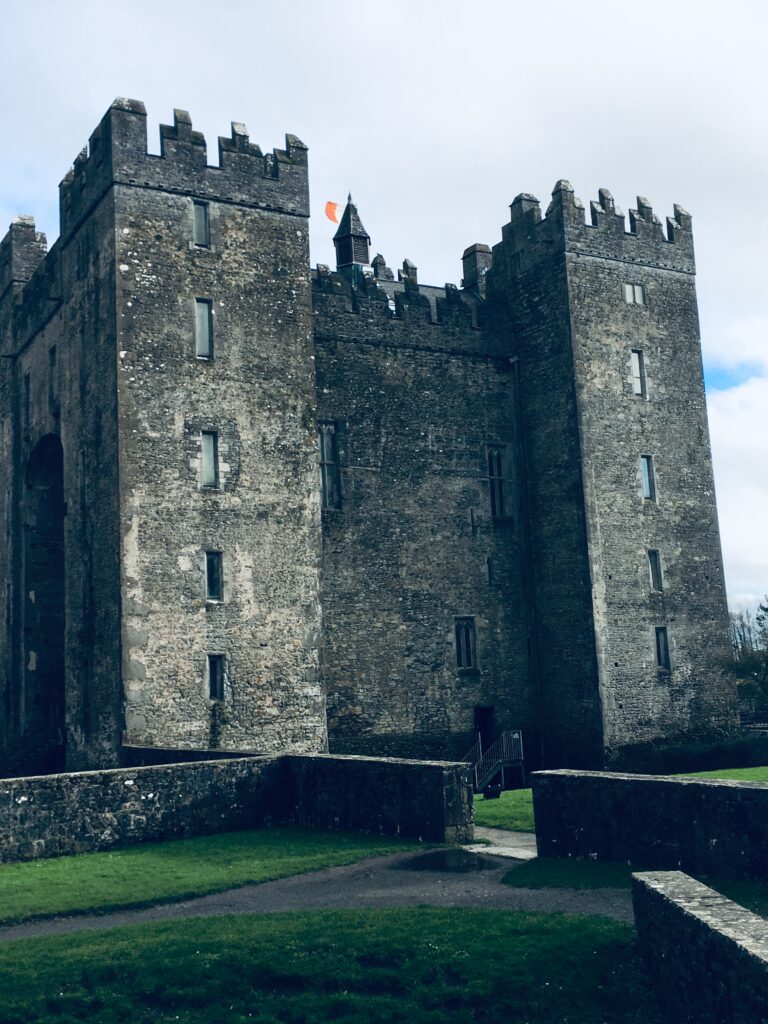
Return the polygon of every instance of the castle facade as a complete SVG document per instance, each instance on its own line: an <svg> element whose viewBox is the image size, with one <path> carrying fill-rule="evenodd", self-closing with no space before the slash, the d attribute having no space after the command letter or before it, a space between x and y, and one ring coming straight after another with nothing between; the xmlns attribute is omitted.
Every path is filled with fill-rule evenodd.
<svg viewBox="0 0 768 1024"><path fill-rule="evenodd" d="M116 100L61 185L61 233L49 251L30 218L18 217L0 245L0 489L7 555L1 562L2 742L4 774L119 764L124 746L187 750L312 751L459 758L480 731L486 743L503 729L522 729L531 764L597 766L636 744L712 738L732 728L735 700L720 670L728 651L726 606L702 374L690 215L677 206L665 229L644 199L626 220L604 189L587 214L567 181L558 181L545 214L533 195L518 195L499 243L465 250L462 286L424 286L410 260L395 274L380 255L370 261L370 240L351 199L335 236L337 267L309 269L307 149L291 135L284 150L264 154L239 123L219 143L219 166L208 166L205 141L182 110L161 131L161 155L148 154L145 107L134 100Z"/></svg>

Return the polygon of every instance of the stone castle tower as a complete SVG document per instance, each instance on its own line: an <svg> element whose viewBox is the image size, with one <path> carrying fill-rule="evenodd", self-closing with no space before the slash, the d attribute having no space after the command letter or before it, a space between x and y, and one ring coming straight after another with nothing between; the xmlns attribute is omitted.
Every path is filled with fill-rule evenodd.
<svg viewBox="0 0 768 1024"><path fill-rule="evenodd" d="M604 189L587 218L567 181L558 183L545 216L533 196L518 195L498 246L474 245L465 251L462 288L424 286L408 259L396 274L376 255L351 196L335 238L337 269L309 269L307 147L288 135L285 149L264 155L238 123L219 145L220 166L208 166L205 141L182 110L161 131L161 155L148 155L144 105L117 99L61 184L61 235L50 251L29 218L17 218L0 247L0 446L7 557L0 564L4 773L116 765L125 746L188 750L313 751L459 757L480 733L522 728L531 764L576 765L615 761L634 744L719 736L733 725L733 697L719 670L728 650L726 609L699 347L690 217L678 206L665 231L644 199L627 224Z"/></svg>

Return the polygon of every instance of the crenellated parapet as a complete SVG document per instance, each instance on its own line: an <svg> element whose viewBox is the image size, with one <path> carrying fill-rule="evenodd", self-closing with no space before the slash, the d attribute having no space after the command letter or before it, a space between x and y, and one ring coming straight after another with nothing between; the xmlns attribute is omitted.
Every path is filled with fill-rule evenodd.
<svg viewBox="0 0 768 1024"><path fill-rule="evenodd" d="M629 228L621 210L616 207L613 197L607 189L600 188L597 200L590 203L590 215L588 223L585 208L568 181L560 179L555 186L549 206L543 216L539 201L535 196L523 193L516 197L510 208L510 220L502 230L502 242L493 249L493 274L516 273L526 265L550 253L557 247L571 253L650 266L692 274L696 271L690 215L679 205L674 205L674 215L666 220L666 231L646 198L637 197L637 208L629 210Z"/></svg>
<svg viewBox="0 0 768 1024"><path fill-rule="evenodd" d="M6 235L0 243L0 302L12 285L23 285L31 278L44 259L47 251L46 235L36 231L34 218L22 215L15 218Z"/></svg>
<svg viewBox="0 0 768 1024"><path fill-rule="evenodd" d="M232 122L231 137L218 139L219 166L208 165L206 140L201 133L193 130L191 118L186 111L175 110L173 125L160 126L161 152L159 156L147 152L146 108L140 101L119 98L114 101L60 185L61 239L67 237L114 183L185 194L201 199L226 201L306 217L309 213L307 164L307 147L295 136L287 135L285 149L266 154L250 140L244 124Z"/></svg>

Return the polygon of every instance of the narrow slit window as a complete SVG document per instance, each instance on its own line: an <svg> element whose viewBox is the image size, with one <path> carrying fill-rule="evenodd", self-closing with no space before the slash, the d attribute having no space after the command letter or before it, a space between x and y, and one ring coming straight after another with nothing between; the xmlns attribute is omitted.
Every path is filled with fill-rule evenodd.
<svg viewBox="0 0 768 1024"><path fill-rule="evenodd" d="M322 507L326 509L337 509L341 507L341 490L340 469L337 426L335 422L321 422L318 426Z"/></svg>
<svg viewBox="0 0 768 1024"><path fill-rule="evenodd" d="M643 497L648 500L656 501L656 486L653 456L649 455L641 455L641 466Z"/></svg>
<svg viewBox="0 0 768 1024"><path fill-rule="evenodd" d="M48 395L49 405L52 409L56 406L58 399L58 384L57 361L57 351L54 345L49 350L48 383Z"/></svg>
<svg viewBox="0 0 768 1024"><path fill-rule="evenodd" d="M645 305L645 293L643 284L631 283L624 283L623 288L625 302L629 304Z"/></svg>
<svg viewBox="0 0 768 1024"><path fill-rule="evenodd" d="M667 627L655 627L656 649L656 660L659 671L670 671L671 667Z"/></svg>
<svg viewBox="0 0 768 1024"><path fill-rule="evenodd" d="M472 669L477 667L475 617L464 617L455 619L456 664L459 669Z"/></svg>
<svg viewBox="0 0 768 1024"><path fill-rule="evenodd" d="M25 372L23 379L23 427L25 431L29 431L31 416L31 393L30 374Z"/></svg>
<svg viewBox="0 0 768 1024"><path fill-rule="evenodd" d="M194 201L194 244L199 247L210 248L210 228L209 203L198 201Z"/></svg>
<svg viewBox="0 0 768 1024"><path fill-rule="evenodd" d="M225 669L225 656L222 654L208 654L208 672L209 698L212 700L224 700Z"/></svg>
<svg viewBox="0 0 768 1024"><path fill-rule="evenodd" d="M223 599L223 560L221 551L206 551L206 600L213 602L221 602Z"/></svg>
<svg viewBox="0 0 768 1024"><path fill-rule="evenodd" d="M213 323L213 309L211 300L197 298L195 302L195 332L196 354L197 358L209 360L213 359L213 340L214 336Z"/></svg>
<svg viewBox="0 0 768 1024"><path fill-rule="evenodd" d="M489 484L489 492L492 518L503 518L506 514L505 452L504 448L500 446L487 446L487 457Z"/></svg>
<svg viewBox="0 0 768 1024"><path fill-rule="evenodd" d="M644 359L643 351L638 349L631 350L631 365L633 393L637 396L645 397L646 393L646 383Z"/></svg>
<svg viewBox="0 0 768 1024"><path fill-rule="evenodd" d="M213 431L203 431L201 437L201 486L211 488L217 488L219 484L218 449L218 434Z"/></svg>
<svg viewBox="0 0 768 1024"><path fill-rule="evenodd" d="M651 585L652 591L661 592L663 589L663 581L661 560L659 550L655 549L648 549L648 561Z"/></svg>

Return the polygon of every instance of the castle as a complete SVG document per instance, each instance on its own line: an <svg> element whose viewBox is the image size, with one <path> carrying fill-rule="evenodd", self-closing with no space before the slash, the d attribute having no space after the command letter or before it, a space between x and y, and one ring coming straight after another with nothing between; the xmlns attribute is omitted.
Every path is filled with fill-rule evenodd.
<svg viewBox="0 0 768 1024"><path fill-rule="evenodd" d="M605 189L586 213L567 181L558 181L545 214L533 195L518 195L499 243L466 248L461 288L424 286L408 259L396 274L377 256L351 199L335 236L337 267L309 269L307 147L289 134L285 149L264 154L239 123L219 143L220 166L208 166L205 141L182 110L161 131L161 155L149 155L144 104L116 99L60 186L60 238L49 250L30 217L18 217L0 245L0 490L8 553L0 564L4 774L119 765L124 747L189 750L308 751L453 758L502 729L522 729L531 764L580 766L617 762L633 744L717 736L733 726L733 696L719 669L728 652L726 607L700 356L690 215L677 206L665 229L644 198L626 221Z"/></svg>

